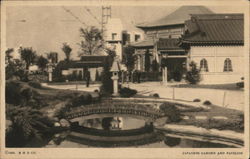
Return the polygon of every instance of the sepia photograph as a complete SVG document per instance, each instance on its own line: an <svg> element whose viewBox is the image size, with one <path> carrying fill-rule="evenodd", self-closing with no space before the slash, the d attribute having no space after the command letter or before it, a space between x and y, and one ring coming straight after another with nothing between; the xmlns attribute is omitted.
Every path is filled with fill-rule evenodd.
<svg viewBox="0 0 250 159"><path fill-rule="evenodd" d="M1 90L4 94L1 105L2 131L1 138L2 146L6 148L26 148L28 151L5 151L5 155L32 154L35 147L53 152L53 148L81 148L80 150L95 148L101 149L126 148L140 149L147 148L161 150L189 148L202 150L206 148L223 149L229 148L242 156L242 149L246 148L246 116L250 112L247 98L249 69L248 59L249 55L249 36L246 27L250 21L246 9L242 9L242 5L229 6L221 5L204 5L195 3L174 5L140 5L144 3L127 4L99 3L82 3L78 5L67 3L45 3L33 5L22 3L5 2L4 10L1 6L1 78Z"/></svg>

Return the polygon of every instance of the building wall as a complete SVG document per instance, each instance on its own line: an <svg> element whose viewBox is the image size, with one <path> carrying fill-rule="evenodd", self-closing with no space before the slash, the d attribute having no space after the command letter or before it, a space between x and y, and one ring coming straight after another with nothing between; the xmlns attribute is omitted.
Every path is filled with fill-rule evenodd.
<svg viewBox="0 0 250 159"><path fill-rule="evenodd" d="M202 79L201 83L234 83L240 81L241 77L243 77L244 73L244 62L242 62L244 59L243 55L244 53L244 47L242 46L191 46L190 53L190 61L193 61L197 63L198 68L200 68L200 62L203 58L207 60L208 66L208 72L203 72L201 73ZM231 72L223 72L224 66L224 62L226 58L230 59L232 63L232 67L233 71Z"/></svg>
<svg viewBox="0 0 250 159"><path fill-rule="evenodd" d="M177 38L181 37L181 36L184 32L184 26L166 26L168 27L157 28L153 28L149 30L145 30L145 35L147 38L151 38L156 36L157 34L158 38Z"/></svg>

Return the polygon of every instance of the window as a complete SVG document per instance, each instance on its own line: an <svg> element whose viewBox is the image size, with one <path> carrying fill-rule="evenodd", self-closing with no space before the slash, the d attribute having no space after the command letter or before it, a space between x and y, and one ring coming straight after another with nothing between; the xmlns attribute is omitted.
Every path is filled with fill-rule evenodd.
<svg viewBox="0 0 250 159"><path fill-rule="evenodd" d="M227 72L229 72L233 71L232 67L232 63L230 59L228 58L226 58L224 62L224 70L222 71Z"/></svg>
<svg viewBox="0 0 250 159"><path fill-rule="evenodd" d="M138 42L136 41L140 40L140 36L141 35L137 34L135 36L135 41Z"/></svg>
<svg viewBox="0 0 250 159"><path fill-rule="evenodd" d="M208 72L208 67L207 60L206 59L202 59L200 62L200 70L206 72Z"/></svg>
<svg viewBox="0 0 250 159"><path fill-rule="evenodd" d="M117 38L117 33L112 33L112 40L116 40Z"/></svg>

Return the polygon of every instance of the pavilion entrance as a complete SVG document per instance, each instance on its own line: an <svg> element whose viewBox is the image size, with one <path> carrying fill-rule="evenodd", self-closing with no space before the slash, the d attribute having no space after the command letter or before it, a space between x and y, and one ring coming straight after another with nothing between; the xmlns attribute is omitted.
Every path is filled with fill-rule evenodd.
<svg viewBox="0 0 250 159"><path fill-rule="evenodd" d="M173 80L178 82L182 80L183 78L183 76L186 72L186 58L167 58L166 60L167 74L167 78L168 76L167 80L169 81Z"/></svg>

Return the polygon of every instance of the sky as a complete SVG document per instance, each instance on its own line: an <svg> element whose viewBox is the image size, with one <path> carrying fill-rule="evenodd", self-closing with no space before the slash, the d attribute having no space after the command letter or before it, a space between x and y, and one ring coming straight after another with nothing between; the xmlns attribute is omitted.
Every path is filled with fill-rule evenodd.
<svg viewBox="0 0 250 159"><path fill-rule="evenodd" d="M7 48L16 48L22 45L22 47L31 47L36 50L37 54L42 55L48 52L59 52L59 59L64 59L65 57L61 49L62 43L67 42L72 48L72 58L77 59L80 48L78 44L81 41L79 29L86 26L81 23L77 20L69 13L64 10L62 6L9 6L6 10L6 42ZM161 6L163 7L155 6L154 7L148 6L112 6L112 18L119 18L122 20L124 27L130 30L135 28L135 25L141 23L149 21L153 21L166 16L178 8L177 6ZM100 27L99 21L101 21L101 6L64 6L68 9L83 22L89 26L95 26ZM231 8L227 7L209 6L208 8L216 13L242 13L242 9L238 7ZM91 14L86 10L86 8L90 10ZM97 18L95 19L92 15L93 15Z"/></svg>

